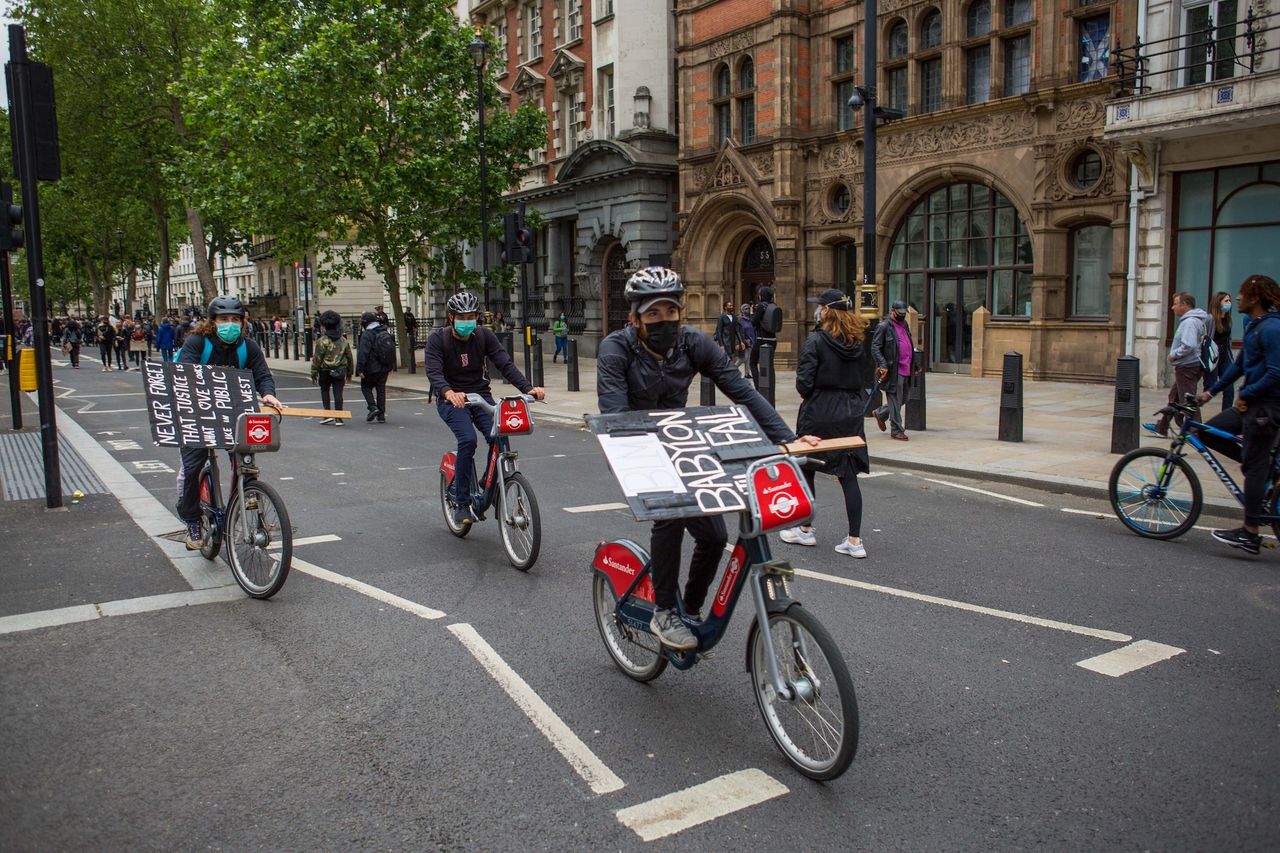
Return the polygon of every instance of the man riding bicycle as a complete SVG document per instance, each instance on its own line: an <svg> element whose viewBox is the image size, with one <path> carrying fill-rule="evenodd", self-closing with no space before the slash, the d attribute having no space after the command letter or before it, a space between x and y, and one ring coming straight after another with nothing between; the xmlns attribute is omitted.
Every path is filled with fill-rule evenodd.
<svg viewBox="0 0 1280 853"><path fill-rule="evenodd" d="M207 318L192 329L186 338L177 358L178 363L206 364L247 370L252 373L255 389L266 405L284 408L275 395L274 380L262 349L244 333L245 308L237 297L223 294L216 297L209 304ZM184 447L181 451L182 467L177 479L178 500L177 515L187 526L186 549L195 551L201 547L202 521L199 503L199 474L209 453L206 448Z"/></svg>
<svg viewBox="0 0 1280 853"><path fill-rule="evenodd" d="M631 308L628 326L607 336L599 345L597 369L598 406L601 414L676 409L687 406L689 386L698 373L707 376L734 402L746 407L772 442L794 441L796 436L777 413L728 360L723 350L705 332L680 324L684 286L675 270L650 266L631 275L623 293ZM688 617L697 620L728 538L723 517L714 515L656 521L652 526L650 554L656 609L650 627L665 645L677 650L696 649L697 640L676 611L681 545L685 528L696 540L683 600ZM807 435L802 440L815 445L820 439Z"/></svg>
<svg viewBox="0 0 1280 853"><path fill-rule="evenodd" d="M508 382L539 400L545 397L544 388L533 386L519 370L491 330L477 325L480 308L478 297L468 291L460 291L449 298L446 306L448 324L432 332L426 344L424 368L430 383L431 392L438 400L438 414L453 432L457 441L454 482L456 503L455 521L459 524L469 525L479 520L472 506L472 476L474 455L477 446L476 429L487 437L492 426L490 413L477 407L466 407L466 394L476 392L492 405L487 361L492 361Z"/></svg>

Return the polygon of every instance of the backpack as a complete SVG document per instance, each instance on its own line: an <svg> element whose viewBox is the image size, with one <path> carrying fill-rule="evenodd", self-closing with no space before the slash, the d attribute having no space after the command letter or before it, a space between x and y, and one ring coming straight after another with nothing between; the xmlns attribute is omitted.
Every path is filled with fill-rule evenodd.
<svg viewBox="0 0 1280 853"><path fill-rule="evenodd" d="M1201 365L1206 374L1211 373L1216 369L1219 359L1219 351L1212 335L1213 321L1211 318L1200 341L1199 360Z"/></svg>
<svg viewBox="0 0 1280 853"><path fill-rule="evenodd" d="M375 331L375 337L371 351L375 358L386 371L392 370L395 366L395 345L389 332L384 328Z"/></svg>
<svg viewBox="0 0 1280 853"><path fill-rule="evenodd" d="M775 303L766 303L761 318L760 327L760 331L772 335L778 333L782 327L782 312L780 307Z"/></svg>
<svg viewBox="0 0 1280 853"><path fill-rule="evenodd" d="M239 369L245 369L247 361L247 340L242 336L236 350L238 365ZM202 365L207 365L212 356L213 350L213 343L207 336L204 340L203 349L199 363ZM172 359L174 363L178 362L181 354L181 350L176 350Z"/></svg>
<svg viewBox="0 0 1280 853"><path fill-rule="evenodd" d="M131 340L136 341L146 341L146 334L143 328L139 326L135 326L131 334Z"/></svg>

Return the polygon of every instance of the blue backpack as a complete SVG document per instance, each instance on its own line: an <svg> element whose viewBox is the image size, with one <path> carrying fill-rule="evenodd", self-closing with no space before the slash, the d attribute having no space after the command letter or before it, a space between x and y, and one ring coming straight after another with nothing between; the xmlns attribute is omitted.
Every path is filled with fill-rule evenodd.
<svg viewBox="0 0 1280 853"><path fill-rule="evenodd" d="M242 337L236 351L239 369L245 369L247 361L247 341ZM207 336L204 340L203 350L200 361L200 365L207 365L212 356L213 350L213 345L211 340ZM181 354L181 350L174 352L173 362L177 363Z"/></svg>

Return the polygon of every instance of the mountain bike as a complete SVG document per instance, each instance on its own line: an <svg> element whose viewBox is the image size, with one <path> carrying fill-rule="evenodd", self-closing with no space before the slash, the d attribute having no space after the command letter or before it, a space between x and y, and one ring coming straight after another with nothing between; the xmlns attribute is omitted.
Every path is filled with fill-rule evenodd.
<svg viewBox="0 0 1280 853"><path fill-rule="evenodd" d="M472 489L472 508L482 521L490 507L497 509L501 542L512 566L522 571L529 571L536 561L540 551L541 531L538 504L528 479L517 470L518 452L510 448L510 436L530 434L534 425L527 405L536 399L525 394L503 397L496 403L490 403L482 395L466 394L466 405L481 408L491 413L492 426L487 436L488 450L484 478L478 477L474 464L470 481ZM460 538L466 537L474 525L457 522L453 515L458 507L453 488L456 464L456 452L444 453L440 463L440 500L446 524L451 533Z"/></svg>
<svg viewBox="0 0 1280 853"><path fill-rule="evenodd" d="M686 613L680 600L676 610L698 640L696 649L681 652L662 645L649 627L655 608L650 558L645 549L627 538L599 544L592 563L594 616L605 647L620 671L638 682L652 681L670 664L684 671L708 655L724 636L737 605L746 589L755 619L748 632L746 662L758 708L777 747L795 768L812 779L831 780L846 772L854 757L858 742L859 718L853 681L838 647L820 622L791 597L794 571L788 560L773 560L766 533L806 522L812 517L814 501L796 461L783 454L755 460L747 469L747 508L739 513L739 532L706 618L698 620Z"/></svg>
<svg viewBox="0 0 1280 853"><path fill-rule="evenodd" d="M272 487L259 479L260 469L256 462L256 453L278 451L281 432L279 417L271 414L242 413L237 421L236 443L228 452L231 461L230 498L224 504L219 473L216 448L208 448L206 460L199 473L199 500L203 519L200 552L206 559L215 560L225 544L225 555L236 581L246 594L257 599L269 599L281 589L287 578L291 564L293 537L291 523L283 501Z"/></svg>
<svg viewBox="0 0 1280 853"><path fill-rule="evenodd" d="M1200 420L1200 411L1193 395L1187 394L1183 403L1172 403L1159 414L1181 417L1181 424L1167 451L1152 447L1139 448L1129 452L1116 463L1109 478L1108 491L1111 505L1118 518L1132 531L1147 538L1166 540L1178 537L1192 529L1203 509L1202 483L1186 458L1186 446L1196 450L1233 497L1243 506L1243 492L1201 438L1204 433L1240 444L1240 437L1216 428ZM1270 524L1274 533L1280 538L1280 462L1273 449L1271 474L1260 520Z"/></svg>

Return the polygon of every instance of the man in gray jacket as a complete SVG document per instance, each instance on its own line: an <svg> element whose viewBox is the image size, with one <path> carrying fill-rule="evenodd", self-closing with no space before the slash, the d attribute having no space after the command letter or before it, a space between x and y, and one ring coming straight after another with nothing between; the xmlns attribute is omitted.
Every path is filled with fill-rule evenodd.
<svg viewBox="0 0 1280 853"><path fill-rule="evenodd" d="M1174 294L1171 309L1173 313L1179 320L1167 359L1174 369L1174 382L1169 393L1169 402L1182 402L1186 394L1195 395L1203 373L1200 357L1202 341L1212 333L1212 319L1203 309L1196 308L1194 296L1186 291ZM1163 437L1168 434L1168 416L1161 416L1154 426L1156 434Z"/></svg>

